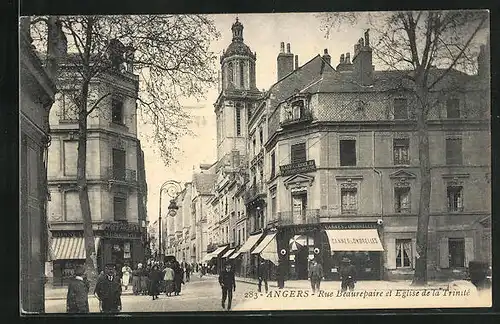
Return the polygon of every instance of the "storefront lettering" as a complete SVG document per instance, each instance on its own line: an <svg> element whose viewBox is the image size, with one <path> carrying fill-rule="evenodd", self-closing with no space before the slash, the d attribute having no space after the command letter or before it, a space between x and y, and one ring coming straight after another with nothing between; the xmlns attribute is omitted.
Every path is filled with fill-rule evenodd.
<svg viewBox="0 0 500 324"><path fill-rule="evenodd" d="M104 234L103 236L107 238L124 238L122 239L131 238L138 238L140 237L136 234L132 233L122 233L108 232L104 232Z"/></svg>
<svg viewBox="0 0 500 324"><path fill-rule="evenodd" d="M377 238L332 238L331 241L332 243L341 244L375 244L379 242Z"/></svg>
<svg viewBox="0 0 500 324"><path fill-rule="evenodd" d="M114 224L109 224L105 226L104 230L106 231L113 232L139 232L140 228L138 224L118 223L112 223Z"/></svg>

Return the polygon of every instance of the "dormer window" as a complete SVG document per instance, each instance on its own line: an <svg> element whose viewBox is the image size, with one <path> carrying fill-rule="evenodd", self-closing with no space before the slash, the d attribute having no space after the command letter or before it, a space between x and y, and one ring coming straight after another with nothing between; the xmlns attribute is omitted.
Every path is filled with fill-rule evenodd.
<svg viewBox="0 0 500 324"><path fill-rule="evenodd" d="M287 124L288 123L294 123L311 120L311 114L307 111L306 106L306 100L302 98L293 101L289 104L286 104L283 109L283 123Z"/></svg>

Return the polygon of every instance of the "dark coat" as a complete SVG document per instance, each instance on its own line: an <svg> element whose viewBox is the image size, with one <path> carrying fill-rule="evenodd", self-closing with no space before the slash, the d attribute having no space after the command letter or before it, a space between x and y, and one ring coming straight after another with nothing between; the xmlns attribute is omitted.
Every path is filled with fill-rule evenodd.
<svg viewBox="0 0 500 324"><path fill-rule="evenodd" d="M314 279L320 279L324 276L323 269L322 265L318 263L315 265L311 265L310 269L309 270L309 278Z"/></svg>
<svg viewBox="0 0 500 324"><path fill-rule="evenodd" d="M356 269L354 265L350 264L344 264L342 265L341 265L339 273L341 279L346 280L350 275L355 281L356 275Z"/></svg>
<svg viewBox="0 0 500 324"><path fill-rule="evenodd" d="M118 276L114 276L110 281L107 276L103 276L98 279L95 289L95 293L99 299L102 303L102 312L113 312L118 311L118 307L122 308L121 307L121 294L122 290L120 280Z"/></svg>
<svg viewBox="0 0 500 324"><path fill-rule="evenodd" d="M150 281L149 294L151 296L155 296L159 295L160 291L160 283L162 279L162 273L158 270L154 269L150 271L149 277Z"/></svg>
<svg viewBox="0 0 500 324"><path fill-rule="evenodd" d="M269 267L267 262L263 262L259 264L258 271L258 277L264 279L269 279Z"/></svg>
<svg viewBox="0 0 500 324"><path fill-rule="evenodd" d="M67 313L88 313L89 311L88 295L89 291L89 282L85 279L81 280L76 278L72 278L68 286L67 299L66 303L67 305Z"/></svg>
<svg viewBox="0 0 500 324"><path fill-rule="evenodd" d="M235 275L233 271L232 270L228 271L225 270L221 272L219 276L219 282L222 286L223 288L230 289L235 289L236 287Z"/></svg>

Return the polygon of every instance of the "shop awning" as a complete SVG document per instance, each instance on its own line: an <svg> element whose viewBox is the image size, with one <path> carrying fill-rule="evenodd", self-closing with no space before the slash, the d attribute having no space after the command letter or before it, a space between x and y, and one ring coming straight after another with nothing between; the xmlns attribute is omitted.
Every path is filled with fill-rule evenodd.
<svg viewBox="0 0 500 324"><path fill-rule="evenodd" d="M219 257L219 255L228 247L226 246L222 246L224 247L219 247L214 251L211 253L213 256L214 257Z"/></svg>
<svg viewBox="0 0 500 324"><path fill-rule="evenodd" d="M241 253L250 251L252 248L263 235L263 233L258 233L260 234L251 235L243 245L240 249L239 252Z"/></svg>
<svg viewBox="0 0 500 324"><path fill-rule="evenodd" d="M51 247L54 258L54 260L63 260L86 259L85 242L84 237L53 237ZM99 243L99 238L94 238L94 243L97 248Z"/></svg>
<svg viewBox="0 0 500 324"><path fill-rule="evenodd" d="M241 256L241 252L237 251L239 252L236 252L229 257L229 259L236 259L240 254Z"/></svg>
<svg viewBox="0 0 500 324"><path fill-rule="evenodd" d="M215 257L212 253L207 254L203 259L202 262L207 262L211 260L211 259Z"/></svg>
<svg viewBox="0 0 500 324"><path fill-rule="evenodd" d="M267 234L258 246L253 250L251 254L260 254L271 242L275 237L276 236L276 232L272 232L272 233Z"/></svg>
<svg viewBox="0 0 500 324"><path fill-rule="evenodd" d="M221 257L225 258L229 257L235 250L236 249L230 249Z"/></svg>
<svg viewBox="0 0 500 324"><path fill-rule="evenodd" d="M384 250L376 229L359 229L355 230L326 230L329 241L331 252L340 251L384 251Z"/></svg>

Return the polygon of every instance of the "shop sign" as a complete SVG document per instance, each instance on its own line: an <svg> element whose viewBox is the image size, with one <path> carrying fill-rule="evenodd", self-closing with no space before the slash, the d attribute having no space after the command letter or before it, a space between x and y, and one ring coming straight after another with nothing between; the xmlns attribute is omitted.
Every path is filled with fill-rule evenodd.
<svg viewBox="0 0 500 324"><path fill-rule="evenodd" d="M107 224L104 226L104 230L110 232L129 232L127 233L134 232L140 232L140 228L139 224L123 223L110 223L112 224Z"/></svg>
<svg viewBox="0 0 500 324"><path fill-rule="evenodd" d="M316 170L315 160L308 160L308 161L296 163L287 164L287 165L280 166L280 172L282 176L286 176L293 175L300 173L305 173L317 171Z"/></svg>
<svg viewBox="0 0 500 324"><path fill-rule="evenodd" d="M140 238L137 234L133 233L125 233L109 232L105 232L102 236L106 238L112 238L123 239Z"/></svg>
<svg viewBox="0 0 500 324"><path fill-rule="evenodd" d="M324 229L328 230L329 229L372 229L376 228L376 224L372 223L344 223L340 224L326 224L324 225Z"/></svg>

